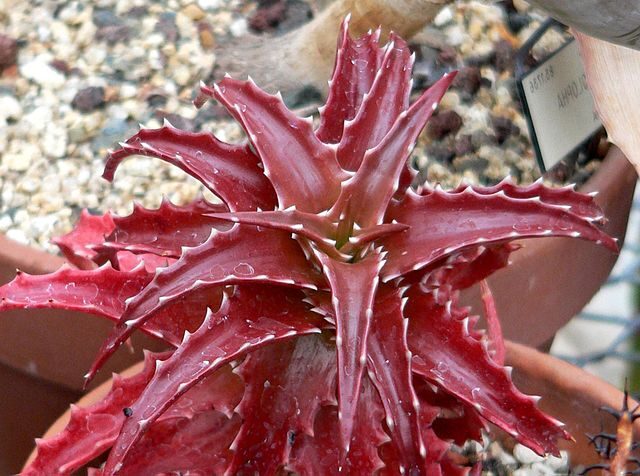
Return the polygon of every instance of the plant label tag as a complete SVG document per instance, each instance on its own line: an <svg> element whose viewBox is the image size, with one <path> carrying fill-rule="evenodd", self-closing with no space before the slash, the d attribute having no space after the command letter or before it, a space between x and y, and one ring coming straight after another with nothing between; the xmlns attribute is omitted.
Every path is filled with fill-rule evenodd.
<svg viewBox="0 0 640 476"><path fill-rule="evenodd" d="M520 77L517 84L525 115L528 123L531 139L534 146L540 167L544 173L590 138L602 125L595 111L593 98L588 88L585 73L576 42L572 40L541 63Z"/></svg>

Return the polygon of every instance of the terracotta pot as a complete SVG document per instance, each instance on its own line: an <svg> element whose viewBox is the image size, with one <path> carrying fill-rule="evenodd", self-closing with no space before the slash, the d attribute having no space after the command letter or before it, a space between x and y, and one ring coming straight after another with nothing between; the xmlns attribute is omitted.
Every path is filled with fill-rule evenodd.
<svg viewBox="0 0 640 476"><path fill-rule="evenodd" d="M496 274L490 281L495 297L505 336L516 341L538 346L550 339L556 331L586 304L608 275L618 256L596 245L572 239L539 239L529 241L524 248L513 255L512 266ZM105 321L63 311L16 311L2 315L0 321L0 366L4 366L5 375L23 371L22 388L17 388L13 378L0 376L0 388L10 389L1 401L23 415L28 415L32 410L21 394L41 392L43 382L53 384L47 392L52 401L72 402L82 385L82 378L112 324ZM584 192L599 190L598 201L608 218L607 232L623 240L636 179L635 172L618 149L612 148L601 168L583 188ZM16 244L0 236L0 279L5 283L14 276L16 268L35 274L50 272L58 268L64 261L60 258L32 248ZM31 446L28 442L43 431L40 425L23 424L10 435L2 430L4 422L0 417L0 462L25 458ZM101 374L103 380L114 370L120 370L142 358L140 353L129 354L123 348L109 363L108 367ZM478 297L476 291L472 289L465 297L471 302ZM146 340L144 347L158 350L157 343ZM52 407L49 416L51 422L59 413L59 409ZM134 340L136 349L142 349L139 335Z"/></svg>
<svg viewBox="0 0 640 476"><path fill-rule="evenodd" d="M494 295L505 338L534 347L540 347L550 341L558 330L562 327L586 305L609 276L618 256L603 247L590 242L568 238L541 238L522 241L523 248L511 255L511 265L497 272L488 280ZM619 240L620 248L623 243L637 179L636 172L618 148L613 146L598 171L580 190L585 193L597 191L596 201L603 210L608 221L605 227L606 232ZM463 302L481 310L478 288L466 290L462 296Z"/></svg>
<svg viewBox="0 0 640 476"><path fill-rule="evenodd" d="M506 364L514 367L512 376L516 387L525 393L543 396L538 405L546 412L566 424L567 431L573 436L575 442L563 441L560 447L570 452L570 460L573 465L590 465L599 463L598 457L586 435L594 435L601 432L616 434L615 418L599 410L603 407L620 409L623 403L624 393L611 385L589 373L566 362L523 345L507 342ZM640 419L634 423L634 434L636 442L640 437ZM629 400L629 407L634 408L637 402Z"/></svg>
<svg viewBox="0 0 640 476"><path fill-rule="evenodd" d="M12 474L16 472L33 447L33 439L41 434L62 411L81 394L83 375L89 367L100 345L112 326L110 322L73 312L50 310L18 310L4 313L0 317L0 412L0 474ZM37 249L16 243L0 235L0 282L5 283L14 278L16 268L31 274L42 274L54 271L65 262L62 258ZM122 370L142 359L142 348L159 349L158 343L138 334L133 340L135 353L123 348L101 373L92 387L109 378L112 372Z"/></svg>
<svg viewBox="0 0 640 476"><path fill-rule="evenodd" d="M560 442L561 448L569 452L572 465L587 465L599 463L597 454L587 438L586 434L595 434L601 431L615 434L615 419L599 410L603 406L620 409L623 399L623 393L609 384L579 368L529 347L506 341L507 357L507 365L513 366L513 378L516 385L520 390L528 394L542 396L539 405L547 413L563 422L575 441L571 442L565 441ZM88 406L100 400L110 389L112 383L106 382L80 399L77 404L81 406ZM49 437L59 433L67 424L69 417L68 409L47 431L44 436ZM125 371L122 375L129 376L139 372L143 365L139 363ZM635 427L640 438L640 420L636 420ZM508 446L510 442L508 437L501 434ZM29 461L35 456L35 452L30 455ZM630 402L632 409L635 402Z"/></svg>

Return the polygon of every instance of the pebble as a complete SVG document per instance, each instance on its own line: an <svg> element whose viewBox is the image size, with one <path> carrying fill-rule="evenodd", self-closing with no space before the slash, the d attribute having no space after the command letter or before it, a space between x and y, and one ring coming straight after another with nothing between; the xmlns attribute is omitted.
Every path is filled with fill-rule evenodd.
<svg viewBox="0 0 640 476"><path fill-rule="evenodd" d="M474 95L478 90L480 88L482 76L478 67L474 66L468 66L461 69L456 76L452 85L453 88L457 88L464 92L469 96Z"/></svg>
<svg viewBox="0 0 640 476"><path fill-rule="evenodd" d="M505 117L496 116L491 118L494 133L498 143L502 144L507 138L513 134L519 134L520 130L510 119Z"/></svg>
<svg viewBox="0 0 640 476"><path fill-rule="evenodd" d="M82 112L89 112L102 107L105 103L105 89L102 87L86 87L77 92L71 103L72 107Z"/></svg>
<svg viewBox="0 0 640 476"><path fill-rule="evenodd" d="M216 41L213 29L209 23L202 21L198 23L198 33L201 46L206 49L211 49L215 47Z"/></svg>
<svg viewBox="0 0 640 476"><path fill-rule="evenodd" d="M131 28L126 25L108 25L110 26L105 26L98 29L95 34L95 39L99 41L104 41L110 45L114 45L121 42L128 42L132 34Z"/></svg>
<svg viewBox="0 0 640 476"><path fill-rule="evenodd" d="M15 121L19 119L22 115L22 107L20 103L17 99L11 96L0 96L0 120L5 120L10 119Z"/></svg>
<svg viewBox="0 0 640 476"><path fill-rule="evenodd" d="M493 63L495 67L499 72L510 71L513 69L514 64L515 52L513 46L506 40L502 40L497 42L494 46L494 56Z"/></svg>
<svg viewBox="0 0 640 476"><path fill-rule="evenodd" d="M50 88L55 90L61 88L65 83L65 76L55 69L49 63L52 58L48 55L44 54L36 57L28 61L21 66L20 69L21 74L26 78L44 87Z"/></svg>
<svg viewBox="0 0 640 476"><path fill-rule="evenodd" d="M246 18L239 18L233 21L229 26L229 30L232 36L238 38L243 36L247 33L248 29L248 24Z"/></svg>
<svg viewBox="0 0 640 476"><path fill-rule="evenodd" d="M16 64L18 52L18 46L17 41L13 38L9 36L4 34L0 34L0 71L3 69Z"/></svg>
<svg viewBox="0 0 640 476"><path fill-rule="evenodd" d="M277 0L268 4L259 6L250 17L248 23L252 30L259 32L269 31L275 28L279 23L285 19L287 10L287 2L284 0Z"/></svg>
<svg viewBox="0 0 640 476"><path fill-rule="evenodd" d="M195 3L191 3L181 10L183 14L193 21L197 21L203 19L206 13Z"/></svg>
<svg viewBox="0 0 640 476"><path fill-rule="evenodd" d="M23 172L27 170L34 161L42 156L42 153L40 149L37 145L29 143L23 143L17 151L15 147L12 147L2 155L2 166L7 167L10 171L19 172Z"/></svg>
<svg viewBox="0 0 640 476"><path fill-rule="evenodd" d="M531 464L542 461L544 458L540 456L530 449L525 446L520 444L515 444L513 451L513 455L516 459L522 463L527 464Z"/></svg>
<svg viewBox="0 0 640 476"><path fill-rule="evenodd" d="M198 0L198 4L202 9L207 10L215 10L222 7L223 3L223 0Z"/></svg>
<svg viewBox="0 0 640 476"><path fill-rule="evenodd" d="M431 118L428 124L428 130L429 136L435 139L441 139L450 134L455 134L462 126L462 119L458 113L453 110L446 110L438 113Z"/></svg>
<svg viewBox="0 0 640 476"><path fill-rule="evenodd" d="M446 6L440 10L440 11L433 20L433 24L438 27L442 27L450 23L454 19L452 8L451 6Z"/></svg>
<svg viewBox="0 0 640 476"><path fill-rule="evenodd" d="M123 21L115 15L113 11L106 9L93 9L92 22L99 28L110 26L115 26L122 25Z"/></svg>
<svg viewBox="0 0 640 476"><path fill-rule="evenodd" d="M156 25L155 30L161 33L166 41L174 43L178 40L179 36L179 31L176 24L176 14L172 12L168 12L161 14L159 19Z"/></svg>

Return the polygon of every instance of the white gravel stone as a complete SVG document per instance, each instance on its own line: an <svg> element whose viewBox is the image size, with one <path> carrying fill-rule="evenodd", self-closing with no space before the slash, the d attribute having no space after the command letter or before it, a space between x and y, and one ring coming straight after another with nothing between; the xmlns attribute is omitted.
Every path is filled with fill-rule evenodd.
<svg viewBox="0 0 640 476"><path fill-rule="evenodd" d="M39 147L33 144L27 143L20 144L18 151L12 147L2 155L2 165L7 167L9 170L17 172L23 172L27 170L37 158L41 157L42 153Z"/></svg>
<svg viewBox="0 0 640 476"><path fill-rule="evenodd" d="M520 462L526 464L531 464L545 460L544 458L525 446L520 444L516 444L513 451L513 456Z"/></svg>
<svg viewBox="0 0 640 476"><path fill-rule="evenodd" d="M434 19L433 22L434 25L440 27L444 26L449 23L453 20L453 14L452 7L447 6L442 9Z"/></svg>
<svg viewBox="0 0 640 476"><path fill-rule="evenodd" d="M215 10L219 8L223 5L223 1L221 0L198 0L198 4L202 9L207 10Z"/></svg>
<svg viewBox="0 0 640 476"><path fill-rule="evenodd" d="M30 240L27 235L22 229L17 228L13 228L6 231L6 235L8 238L23 244L29 244Z"/></svg>
<svg viewBox="0 0 640 476"><path fill-rule="evenodd" d="M21 65L20 70L21 74L26 78L38 83L39 85L52 88L57 89L63 86L65 82L65 77L48 63L53 59L48 55L40 55Z"/></svg>
<svg viewBox="0 0 640 476"><path fill-rule="evenodd" d="M232 22L229 28L231 34L235 37L240 37L246 34L248 30L248 26L247 22L245 18L239 18Z"/></svg>
<svg viewBox="0 0 640 476"><path fill-rule="evenodd" d="M18 120L22 115L22 108L18 100L11 96L0 96L0 119L4 120L9 119Z"/></svg>

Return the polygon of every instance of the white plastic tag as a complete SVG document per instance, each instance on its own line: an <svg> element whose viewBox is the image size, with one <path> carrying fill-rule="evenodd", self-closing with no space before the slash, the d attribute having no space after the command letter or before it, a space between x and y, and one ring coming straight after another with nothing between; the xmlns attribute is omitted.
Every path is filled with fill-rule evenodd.
<svg viewBox="0 0 640 476"><path fill-rule="evenodd" d="M522 76L518 82L518 86L528 123L531 137L542 171L548 170L582 144L603 125L595 112L593 97L587 87L586 77L576 42L572 40L544 61Z"/></svg>

